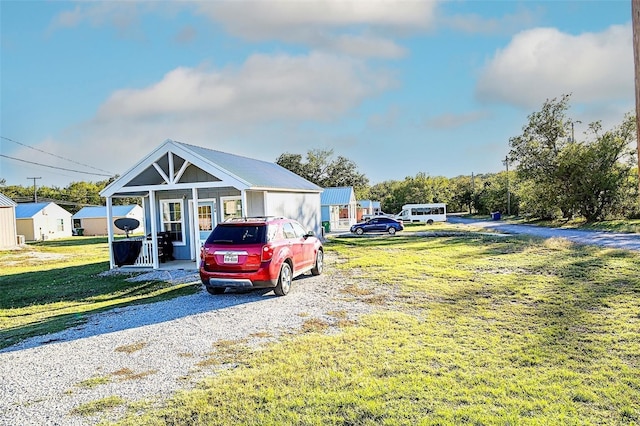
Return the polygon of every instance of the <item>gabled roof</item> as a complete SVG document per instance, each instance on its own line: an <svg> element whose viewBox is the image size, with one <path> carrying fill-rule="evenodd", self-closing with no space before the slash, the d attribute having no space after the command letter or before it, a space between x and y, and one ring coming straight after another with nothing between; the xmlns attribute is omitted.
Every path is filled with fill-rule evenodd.
<svg viewBox="0 0 640 426"><path fill-rule="evenodd" d="M107 211L106 206L91 206L89 207L84 207L72 216L73 219L105 218L106 220L107 215ZM142 209L137 205L126 205L124 206L112 206L112 213L113 217L125 217L133 212L137 207L142 211Z"/></svg>
<svg viewBox="0 0 640 426"><path fill-rule="evenodd" d="M322 188L281 166L274 163L258 160L187 144L183 143L179 143L227 171L245 181L252 187L261 188L311 190L321 192Z"/></svg>
<svg viewBox="0 0 640 426"><path fill-rule="evenodd" d="M44 209L50 206L56 210L68 214L69 218L72 215L64 209L53 202L42 202L40 203L21 203L16 206L16 219L27 219L33 217Z"/></svg>
<svg viewBox="0 0 640 426"><path fill-rule="evenodd" d="M330 188L325 188L321 195L321 205L346 205L350 204L353 199L353 187L328 187Z"/></svg>
<svg viewBox="0 0 640 426"><path fill-rule="evenodd" d="M168 189L215 186L227 186L242 190L255 189L287 190L313 192L322 192L321 188L277 164L236 155L179 142L168 139L102 191L101 196L111 196L118 193L132 193L139 189L144 192L153 189ZM184 177L188 175L192 177L190 181Z"/></svg>
<svg viewBox="0 0 640 426"><path fill-rule="evenodd" d="M13 201L13 200L1 193L0 194L0 207L14 207L18 204Z"/></svg>

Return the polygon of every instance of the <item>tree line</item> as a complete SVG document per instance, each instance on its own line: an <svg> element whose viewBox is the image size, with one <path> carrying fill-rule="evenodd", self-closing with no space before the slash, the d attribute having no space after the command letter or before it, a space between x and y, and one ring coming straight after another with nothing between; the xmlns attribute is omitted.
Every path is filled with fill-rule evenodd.
<svg viewBox="0 0 640 426"><path fill-rule="evenodd" d="M417 203L446 203L451 212L465 211L482 214L498 211L514 215L525 215L533 218L548 219L582 217L591 222L611 218L640 218L640 199L637 162L635 115L627 114L620 124L609 130L603 130L601 122L590 123L584 137L579 140L575 137L575 121L568 116L570 95L545 101L540 110L529 115L520 135L509 139L509 153L505 159L505 171L494 173L449 178L422 173L399 180L389 180L370 186L367 178L357 170L355 163L343 157L333 160L333 150L310 150L304 161L301 154L283 153L275 162L323 187L338 186L354 186L358 199L379 200L383 210L392 213L399 212L404 204Z"/></svg>
<svg viewBox="0 0 640 426"><path fill-rule="evenodd" d="M615 218L640 218L640 196L635 146L636 130L636 117L628 113L620 124L609 130L604 130L600 122L590 123L584 136L578 140L574 133L575 120L568 116L570 95L545 101L540 110L529 115L520 135L509 139L509 153L505 159L505 171L449 178L422 173L399 180L389 180L371 185L365 174L360 172L354 162L327 149L311 149L306 154L282 153L275 162L321 187L353 186L359 200L368 199L381 202L382 210L391 213L398 213L404 204L441 202L447 204L448 211L487 214L497 211L508 214L547 219L580 217L593 221ZM105 205L105 201L98 193L116 178L95 182L74 182L65 188L41 186L37 191L38 201L54 201L74 213L86 205ZM34 189L27 186L8 186L0 179L0 192L18 202L34 201ZM139 203L139 199L113 199L118 205Z"/></svg>

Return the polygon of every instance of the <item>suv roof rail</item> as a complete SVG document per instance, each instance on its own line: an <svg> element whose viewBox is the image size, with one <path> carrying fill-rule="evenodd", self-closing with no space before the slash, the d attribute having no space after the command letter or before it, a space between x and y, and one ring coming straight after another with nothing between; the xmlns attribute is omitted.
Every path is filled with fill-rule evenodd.
<svg viewBox="0 0 640 426"><path fill-rule="evenodd" d="M263 221L265 222L269 220L280 219L286 219L285 217L281 216L252 216L248 217L233 217L226 220L224 222L228 223L233 222L250 222Z"/></svg>

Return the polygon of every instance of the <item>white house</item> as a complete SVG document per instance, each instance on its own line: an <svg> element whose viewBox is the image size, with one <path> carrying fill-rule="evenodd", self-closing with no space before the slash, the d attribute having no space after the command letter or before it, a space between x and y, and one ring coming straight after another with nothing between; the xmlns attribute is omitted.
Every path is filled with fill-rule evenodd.
<svg viewBox="0 0 640 426"><path fill-rule="evenodd" d="M323 189L276 164L170 140L166 140L102 191L101 196L106 197L107 216L109 224L113 222L113 197L140 197L145 215L145 234L151 234L152 238L143 241L140 255L133 265L159 268L158 233L167 232L173 245L173 257L178 260L197 262L201 246L217 223L232 217L245 216L283 216L298 220L305 228L321 234L320 194ZM109 244L114 245L113 231L109 230ZM115 267L113 248L111 252L111 268Z"/></svg>
<svg viewBox="0 0 640 426"><path fill-rule="evenodd" d="M356 223L357 219L357 204L355 194L353 187L330 187L324 189L321 195L322 221L323 225L328 221L331 230L348 230L352 224Z"/></svg>
<svg viewBox="0 0 640 426"><path fill-rule="evenodd" d="M91 206L84 207L72 216L73 226L74 229L82 229L83 235L91 236L102 235L108 235L107 222L107 208L104 206ZM138 220L140 225L137 229L129 230L132 234L144 232L144 215L142 207L138 205L125 205L123 206L112 206L112 230L114 234L124 235L126 232L116 227L113 222L120 218L130 218Z"/></svg>
<svg viewBox="0 0 640 426"><path fill-rule="evenodd" d="M18 245L16 223L16 214L15 209L17 204L12 200L0 192L0 250L14 247Z"/></svg>
<svg viewBox="0 0 640 426"><path fill-rule="evenodd" d="M358 220L362 220L361 219L363 215L372 215L376 213L381 211L381 205L380 201L364 200L358 200L358 204L360 207L358 213Z"/></svg>
<svg viewBox="0 0 640 426"><path fill-rule="evenodd" d="M72 236L71 213L61 207L53 202L43 202L39 203L21 203L16 206L16 222L17 234L24 235L26 241L31 241L55 239L63 238Z"/></svg>

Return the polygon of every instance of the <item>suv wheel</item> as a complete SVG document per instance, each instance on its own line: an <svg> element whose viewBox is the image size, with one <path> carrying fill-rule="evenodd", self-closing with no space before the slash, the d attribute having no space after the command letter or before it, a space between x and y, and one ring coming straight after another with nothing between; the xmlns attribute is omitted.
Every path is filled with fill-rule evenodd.
<svg viewBox="0 0 640 426"><path fill-rule="evenodd" d="M283 296L287 295L291 287L292 273L290 265L288 263L284 262L282 266L276 287L274 289L274 293L278 296Z"/></svg>
<svg viewBox="0 0 640 426"><path fill-rule="evenodd" d="M364 231L363 228L357 228L355 231L356 234L358 235L362 235Z"/></svg>
<svg viewBox="0 0 640 426"><path fill-rule="evenodd" d="M316 275L316 276L321 274L323 270L323 250L318 250L316 257L315 265L312 269L311 271L312 275Z"/></svg>
<svg viewBox="0 0 640 426"><path fill-rule="evenodd" d="M389 227L388 229L388 233L392 235L394 235L396 233L396 229L393 227Z"/></svg>

